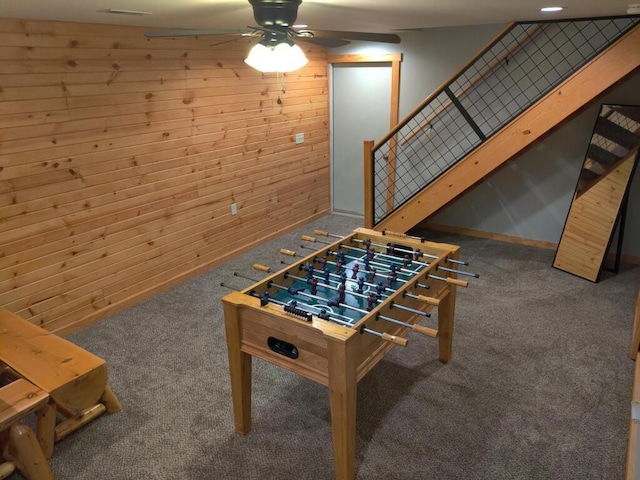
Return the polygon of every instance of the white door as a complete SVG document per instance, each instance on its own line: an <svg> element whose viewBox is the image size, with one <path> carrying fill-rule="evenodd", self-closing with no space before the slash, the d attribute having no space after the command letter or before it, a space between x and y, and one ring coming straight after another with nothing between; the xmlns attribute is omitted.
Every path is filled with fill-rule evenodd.
<svg viewBox="0 0 640 480"><path fill-rule="evenodd" d="M332 199L334 211L359 215L364 215L363 141L368 140L378 141L389 131L391 100L391 64L334 64L332 70Z"/></svg>

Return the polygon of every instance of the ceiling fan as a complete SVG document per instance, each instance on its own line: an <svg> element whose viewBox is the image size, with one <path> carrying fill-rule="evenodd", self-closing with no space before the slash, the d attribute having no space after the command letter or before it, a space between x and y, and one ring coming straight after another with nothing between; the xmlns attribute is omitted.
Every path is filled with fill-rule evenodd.
<svg viewBox="0 0 640 480"><path fill-rule="evenodd" d="M213 35L241 35L247 37L264 38L261 43L274 46L278 43L287 42L292 44L294 39L330 48L349 44L351 40L393 43L400 43L400 37L395 34L342 31L303 29L294 29L293 26L297 17L298 9L303 0L248 0L253 8L254 18L258 26L250 27L246 30L166 30L146 32L145 37L167 37Z"/></svg>

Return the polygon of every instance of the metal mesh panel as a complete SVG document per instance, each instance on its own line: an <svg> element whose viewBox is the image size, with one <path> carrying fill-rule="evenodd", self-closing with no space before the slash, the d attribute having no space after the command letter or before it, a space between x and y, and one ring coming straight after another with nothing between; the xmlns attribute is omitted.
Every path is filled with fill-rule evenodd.
<svg viewBox="0 0 640 480"><path fill-rule="evenodd" d="M473 63L432 97L417 114L401 123L388 137L373 149L373 224L378 223L482 143L576 71L640 21L640 17L619 17L602 19L517 24L482 52Z"/></svg>

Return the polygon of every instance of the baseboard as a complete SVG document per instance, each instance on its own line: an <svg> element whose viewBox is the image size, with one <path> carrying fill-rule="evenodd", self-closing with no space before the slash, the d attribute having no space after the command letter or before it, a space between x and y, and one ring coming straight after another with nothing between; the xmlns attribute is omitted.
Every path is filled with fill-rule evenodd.
<svg viewBox="0 0 640 480"><path fill-rule="evenodd" d="M160 285L156 285L118 302L110 304L103 308L74 322L59 327L50 329L51 332L61 336L67 336L94 324L125 309L133 306L191 278L201 274L214 267L230 260L257 247L261 244L309 223L332 212L327 209L292 224L252 242L237 248L220 257L213 262L203 264L177 275Z"/></svg>
<svg viewBox="0 0 640 480"><path fill-rule="evenodd" d="M418 228L423 228L441 232L457 234L500 241L510 243L552 250L557 250L558 244L556 243L524 238L496 233L476 230L465 228L427 222L423 222L418 225ZM640 265L640 257L622 254L621 257L621 262L631 264ZM609 253L607 259L609 261L615 260L615 254Z"/></svg>

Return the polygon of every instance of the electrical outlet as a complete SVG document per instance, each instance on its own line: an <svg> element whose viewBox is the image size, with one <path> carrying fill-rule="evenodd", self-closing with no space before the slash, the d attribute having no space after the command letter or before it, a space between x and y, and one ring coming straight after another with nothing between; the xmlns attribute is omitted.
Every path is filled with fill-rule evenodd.
<svg viewBox="0 0 640 480"><path fill-rule="evenodd" d="M236 215L237 213L237 205L236 203L232 203L231 206L231 213L232 215Z"/></svg>
<svg viewBox="0 0 640 480"><path fill-rule="evenodd" d="M304 133L297 133L295 136L295 140L296 144L300 144L304 142Z"/></svg>

